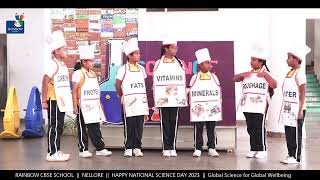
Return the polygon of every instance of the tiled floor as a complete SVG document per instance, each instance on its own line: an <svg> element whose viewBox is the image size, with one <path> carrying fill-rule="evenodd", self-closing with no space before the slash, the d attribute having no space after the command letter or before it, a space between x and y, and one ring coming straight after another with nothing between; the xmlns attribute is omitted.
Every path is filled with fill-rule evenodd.
<svg viewBox="0 0 320 180"><path fill-rule="evenodd" d="M238 143L237 149L231 153L220 151L220 157L216 158L207 156L207 152L203 152L201 158L196 158L192 157L192 151L178 151L178 157L165 158L161 156L161 150L144 150L144 157L140 158L133 157L129 158L124 158L122 149L112 149L113 153L112 157L98 157L94 156L89 159L80 158L78 155L77 141L76 137L68 136L63 137L61 146L63 151L71 154L71 159L67 162L47 162L45 159L47 147L46 143L46 138L14 140L0 140L0 169L44 169L54 170L77 169L94 170L121 169L130 170L137 169L141 170L148 169L172 169L170 170L181 169L191 170L200 169L239 169L243 170L250 169L274 169L278 170L289 169L320 169L320 122L314 121L308 121L308 118L306 121L307 138L305 139L303 153L303 162L299 165L285 165L280 163L280 160L285 157L287 152L285 139L268 137L268 157L265 159L247 159L245 156L248 150L248 137L245 126L238 127ZM92 145L90 150L93 151Z"/></svg>

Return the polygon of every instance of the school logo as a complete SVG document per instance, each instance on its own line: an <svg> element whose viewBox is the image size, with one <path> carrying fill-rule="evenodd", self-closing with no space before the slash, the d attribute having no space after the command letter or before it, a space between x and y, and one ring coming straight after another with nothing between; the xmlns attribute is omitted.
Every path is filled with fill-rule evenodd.
<svg viewBox="0 0 320 180"><path fill-rule="evenodd" d="M16 13L15 16L15 20L11 21L6 21L6 33L9 34L23 34L24 32L24 13L20 14Z"/></svg>

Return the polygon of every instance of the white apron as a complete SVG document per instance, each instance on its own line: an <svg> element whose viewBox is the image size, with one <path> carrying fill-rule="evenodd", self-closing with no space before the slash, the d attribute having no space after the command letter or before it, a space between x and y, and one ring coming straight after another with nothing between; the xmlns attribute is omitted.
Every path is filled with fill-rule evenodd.
<svg viewBox="0 0 320 180"><path fill-rule="evenodd" d="M265 114L266 109L269 95L268 90L269 85L267 81L262 77L257 77L258 73L252 72L251 71L251 75L243 80L241 85L243 94L238 105L237 111L240 112L258 113Z"/></svg>
<svg viewBox="0 0 320 180"><path fill-rule="evenodd" d="M294 73L292 77L286 77L284 80L282 88L283 96L283 100L281 108L280 115L279 119L280 123L286 126L296 127L297 125L298 116L299 110L299 88L295 79L296 79L297 72L300 70L298 68Z"/></svg>
<svg viewBox="0 0 320 180"><path fill-rule="evenodd" d="M122 87L124 102L123 101L123 106L126 118L127 117L137 116L144 115L149 115L149 110L147 97L146 90L145 81L143 71L139 65L138 64L139 70L139 72L131 72L129 69L129 65L125 63L125 74L122 81Z"/></svg>
<svg viewBox="0 0 320 180"><path fill-rule="evenodd" d="M102 110L100 102L100 87L96 76L94 74L93 76L89 74L86 70L82 69L81 70L85 79L83 85L81 86L80 93L80 106L84 120L85 124L98 123L99 123L104 119Z"/></svg>
<svg viewBox="0 0 320 180"><path fill-rule="evenodd" d="M61 113L62 112L72 112L73 110L72 94L71 91L69 78L69 74L67 66L65 64L61 64L58 60L54 59L53 59L57 64L58 68L57 72L54 76L53 78L54 82L54 89L56 97L58 107Z"/></svg>
<svg viewBox="0 0 320 180"><path fill-rule="evenodd" d="M181 66L179 62L175 58L175 61L171 63L165 63L163 55L157 67L154 68L153 77L154 100L155 107L180 107L187 106L186 93L186 81L185 70Z"/></svg>
<svg viewBox="0 0 320 180"><path fill-rule="evenodd" d="M222 96L221 91L220 84L218 84L216 80L215 81L216 76L210 73L212 79L208 80L201 80L200 77L200 73L197 73L197 75L196 79L194 83L191 87L189 92L190 102L190 121L192 122L207 121L221 121L222 119Z"/></svg>

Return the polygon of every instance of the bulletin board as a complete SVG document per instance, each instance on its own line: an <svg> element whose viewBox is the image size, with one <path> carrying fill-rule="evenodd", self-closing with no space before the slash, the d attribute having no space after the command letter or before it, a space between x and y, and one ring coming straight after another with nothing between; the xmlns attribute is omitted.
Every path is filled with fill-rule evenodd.
<svg viewBox="0 0 320 180"><path fill-rule="evenodd" d="M69 74L73 73L73 68L75 64L79 59L78 45L95 45L95 51L94 68L93 70L96 74L100 82L106 79L108 74L107 62L108 56L107 48L109 39L123 39L127 36L136 37L138 36L138 8L87 8L83 9L73 8L69 8L65 9L50 9L50 15L52 23L52 30L62 30L68 46L68 59L66 60L66 64L69 69Z"/></svg>

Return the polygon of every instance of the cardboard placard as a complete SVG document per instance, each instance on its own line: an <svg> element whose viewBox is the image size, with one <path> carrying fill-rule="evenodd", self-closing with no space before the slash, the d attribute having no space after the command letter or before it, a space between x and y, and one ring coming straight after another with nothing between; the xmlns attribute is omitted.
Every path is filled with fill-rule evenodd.
<svg viewBox="0 0 320 180"><path fill-rule="evenodd" d="M76 28L77 30L77 32L88 32L89 29L87 28Z"/></svg>
<svg viewBox="0 0 320 180"><path fill-rule="evenodd" d="M62 19L51 19L52 24L63 24L64 22L64 20Z"/></svg>
<svg viewBox="0 0 320 180"><path fill-rule="evenodd" d="M76 19L75 18L76 14L76 10L72 8L68 9L64 9L64 11L65 19L70 20Z"/></svg>
<svg viewBox="0 0 320 180"><path fill-rule="evenodd" d="M76 40L79 41L88 41L88 32L76 32Z"/></svg>
<svg viewBox="0 0 320 180"><path fill-rule="evenodd" d="M113 14L101 14L101 19L104 20L112 21L113 17Z"/></svg>
<svg viewBox="0 0 320 180"><path fill-rule="evenodd" d="M75 20L73 19L64 19L64 23L63 21L64 24L70 23L71 24L75 24Z"/></svg>
<svg viewBox="0 0 320 180"><path fill-rule="evenodd" d="M138 23L127 23L126 26L126 28L138 28Z"/></svg>
<svg viewBox="0 0 320 180"><path fill-rule="evenodd" d="M100 8L97 8L93 9L89 9L89 14L101 14L101 9Z"/></svg>
<svg viewBox="0 0 320 180"><path fill-rule="evenodd" d="M113 14L125 14L126 12L126 8L114 8L113 10Z"/></svg>
<svg viewBox="0 0 320 180"><path fill-rule="evenodd" d="M89 34L89 39L88 37L89 41L100 41L101 34L99 33L93 32L89 32L88 36Z"/></svg>
<svg viewBox="0 0 320 180"><path fill-rule="evenodd" d="M88 24L89 24L88 20L75 20L76 28L88 28Z"/></svg>
<svg viewBox="0 0 320 180"><path fill-rule="evenodd" d="M88 20L89 19L89 15L87 14L77 14L76 16L76 20Z"/></svg>
<svg viewBox="0 0 320 180"><path fill-rule="evenodd" d="M64 18L64 13L63 9L50 9L50 17L53 21L53 19L58 20L63 20Z"/></svg>
<svg viewBox="0 0 320 180"><path fill-rule="evenodd" d="M89 10L87 9L74 9L76 10L76 14L89 14Z"/></svg>
<svg viewBox="0 0 320 180"><path fill-rule="evenodd" d="M89 14L89 20L100 20L101 18L101 14Z"/></svg>
<svg viewBox="0 0 320 180"><path fill-rule="evenodd" d="M69 49L71 50L67 50L67 54L70 55L75 55L79 54L78 50L76 49Z"/></svg>
<svg viewBox="0 0 320 180"><path fill-rule="evenodd" d="M79 47L79 45L89 45L89 41L76 41L77 47Z"/></svg>
<svg viewBox="0 0 320 180"><path fill-rule="evenodd" d="M111 28L102 28L101 31L101 37L113 37L114 36L113 29Z"/></svg>
<svg viewBox="0 0 320 180"><path fill-rule="evenodd" d="M125 14L114 14L113 17L113 22L112 20L113 26L113 28L123 28L127 25L126 24Z"/></svg>
<svg viewBox="0 0 320 180"><path fill-rule="evenodd" d="M64 33L65 40L71 41L71 40L75 41L76 39L76 33L74 32L64 32Z"/></svg>
<svg viewBox="0 0 320 180"><path fill-rule="evenodd" d="M89 23L89 32L101 32L101 24L99 23Z"/></svg>

